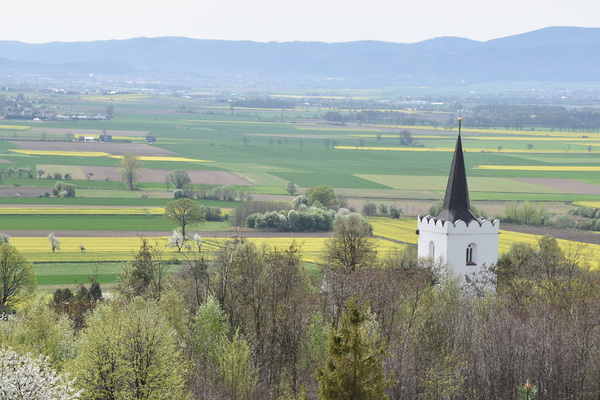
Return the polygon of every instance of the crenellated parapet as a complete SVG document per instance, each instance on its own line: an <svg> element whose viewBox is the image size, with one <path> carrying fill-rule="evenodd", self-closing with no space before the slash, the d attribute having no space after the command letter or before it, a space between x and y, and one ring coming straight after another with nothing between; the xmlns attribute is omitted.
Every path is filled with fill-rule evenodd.
<svg viewBox="0 0 600 400"><path fill-rule="evenodd" d="M433 233L448 234L484 234L493 233L497 234L499 231L500 223L500 219L480 218L471 220L467 223L460 219L453 222L446 220L439 219L431 215L421 216L418 216L418 227L419 231L428 231Z"/></svg>

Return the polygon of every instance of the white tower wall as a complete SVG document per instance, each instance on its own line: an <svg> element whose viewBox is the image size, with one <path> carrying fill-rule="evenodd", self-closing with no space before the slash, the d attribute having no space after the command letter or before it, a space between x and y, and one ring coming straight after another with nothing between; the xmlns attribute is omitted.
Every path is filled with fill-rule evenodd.
<svg viewBox="0 0 600 400"><path fill-rule="evenodd" d="M460 219L454 223L437 219L431 216L418 217L419 238L418 243L418 256L437 260L442 259L450 264L458 275L475 272L484 265L490 265L498 261L499 220L483 219L471 220L468 225Z"/></svg>

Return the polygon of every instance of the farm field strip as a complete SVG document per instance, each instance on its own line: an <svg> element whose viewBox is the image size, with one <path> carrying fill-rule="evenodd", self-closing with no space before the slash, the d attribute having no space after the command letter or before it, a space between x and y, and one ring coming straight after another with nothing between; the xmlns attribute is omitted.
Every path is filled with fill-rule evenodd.
<svg viewBox="0 0 600 400"><path fill-rule="evenodd" d="M464 141L473 140L495 141L510 142L515 141L556 142L562 142L565 144L576 144L584 146L595 143L600 143L600 137L596 138L566 137L559 137L533 136L529 137L523 136L483 136L471 134L463 134L462 137ZM412 136L418 139L456 139L455 135L448 134L444 135L432 135L415 133ZM378 135L370 134L365 134L361 135L357 134L351 134L352 137L376 139ZM386 139L398 139L398 134L381 134L380 137ZM565 140L573 140L575 139L584 143L565 142ZM371 129L368 131L379 131L376 129Z"/></svg>
<svg viewBox="0 0 600 400"><path fill-rule="evenodd" d="M228 120L230 121L220 120L199 119L197 120L181 120L182 122L201 123L212 123L235 124L254 124L271 125L269 126L276 125L280 125L284 126L289 127L289 123L283 122L276 122L254 121L244 121Z"/></svg>
<svg viewBox="0 0 600 400"><path fill-rule="evenodd" d="M528 171L556 171L579 172L595 172L600 171L600 166L575 166L571 165L567 166L549 165L539 166L533 165L479 165L475 168L486 170L505 170Z"/></svg>
<svg viewBox="0 0 600 400"><path fill-rule="evenodd" d="M580 138L585 135L586 137L600 139L600 133L596 132L587 132L583 136L580 132L560 131L551 131L543 130L533 131L529 130L497 129L490 129L468 128L462 127L461 132L464 133L477 133L492 134L515 135L534 136L549 137L553 136L558 137ZM406 129L413 131L437 131L447 133L452 133L457 134L458 130L454 128L452 129L437 128L433 126L421 126L399 125L377 125L381 128Z"/></svg>
<svg viewBox="0 0 600 400"><path fill-rule="evenodd" d="M0 207L0 215L164 215L164 208L160 207L151 207L147 208L129 207L116 208L102 207Z"/></svg>
<svg viewBox="0 0 600 400"><path fill-rule="evenodd" d="M37 263L46 262L81 262L114 261L127 261L132 260L139 249L141 242L139 237L60 237L61 249L53 253L50 248L46 237L12 237L11 242L29 261ZM288 247L294 242L301 247L304 262L315 262L319 261L326 238L292 238L280 237L276 238L266 237L264 238L248 238L248 240L260 246L265 245L282 249ZM185 249L181 253L174 249L168 249L167 244L167 237L149 237L148 239L152 245L156 242L164 247L164 259L183 259L185 255ZM387 240L379 239L374 239L378 253L383 254L400 250L405 246ZM205 250L216 250L226 239L208 238L203 241ZM80 251L80 244L84 245L85 251Z"/></svg>
<svg viewBox="0 0 600 400"><path fill-rule="evenodd" d="M564 191L541 185L523 182L509 178L483 177L469 177L468 181L470 192L474 192L483 191L488 192L549 193L564 193ZM443 176L420 176L398 175L356 175L362 178L369 180L400 190L427 190L442 191L446 189L447 181L447 177Z"/></svg>
<svg viewBox="0 0 600 400"><path fill-rule="evenodd" d="M30 126L12 125L6 125L0 124L0 129L9 130L26 130L30 128Z"/></svg>
<svg viewBox="0 0 600 400"><path fill-rule="evenodd" d="M45 237L37 238L16 238L11 238L11 242L31 262L86 262L109 261L125 261L132 260L140 245L140 239L136 237L61 237L61 250L52 253ZM415 233L417 221L396 221L391 224L374 222L374 235L384 237L389 240L374 238L379 256L392 252L402 250L405 245L393 242L393 240L409 244L417 244L418 237ZM273 247L286 248L294 242L301 246L304 262L315 262L319 261L326 238L281 238L248 238L259 246L265 244ZM600 255L600 245L582 244L559 239L558 242L564 252L568 252L581 246L584 256L593 268L597 268ZM513 243L524 242L535 245L540 236L507 231L501 231L499 248L500 254L507 252ZM166 248L166 236L156 238L147 238L152 242L156 240L165 246L164 259L182 259L185 255L174 250ZM225 239L211 239L204 240L205 249L216 249ZM87 249L82 253L79 248L80 243Z"/></svg>
<svg viewBox="0 0 600 400"><path fill-rule="evenodd" d="M70 151L34 150L12 149L10 151L22 154L29 155L63 156L78 157L105 157L121 159L122 155L113 155L109 153L101 152L77 151ZM174 157L152 156L139 156L138 158L142 161L163 161L172 162L176 161L209 163L214 161L194 159L183 157Z"/></svg>
<svg viewBox="0 0 600 400"><path fill-rule="evenodd" d="M335 149L346 150L365 151L369 150L374 151L392 151L415 152L454 152L455 148L453 147L372 147L366 146L362 147L352 146L335 146ZM588 154L588 150L572 150L550 149L503 149L502 153L508 154L513 153L536 154ZM475 152L479 153L486 152L497 152L497 149L493 148L469 148L464 149L465 152Z"/></svg>
<svg viewBox="0 0 600 400"><path fill-rule="evenodd" d="M584 207L593 208L600 208L600 201L577 201L572 204Z"/></svg>
<svg viewBox="0 0 600 400"><path fill-rule="evenodd" d="M62 156L90 157L108 157L112 155L110 153L102 152L80 151L64 151L42 150L34 150L14 149L10 149L10 152L22 154L27 155L39 155Z"/></svg>

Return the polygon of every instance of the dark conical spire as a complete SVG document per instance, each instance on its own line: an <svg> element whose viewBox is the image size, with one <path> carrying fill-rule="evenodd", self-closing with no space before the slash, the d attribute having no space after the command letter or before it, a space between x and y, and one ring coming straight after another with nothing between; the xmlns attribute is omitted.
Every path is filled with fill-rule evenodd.
<svg viewBox="0 0 600 400"><path fill-rule="evenodd" d="M459 131L454 154L452 162L442 210L436 219L449 221L453 223L457 220L462 220L467 223L473 219L477 219L470 210L470 206L464 159L461 138L461 118L459 118Z"/></svg>

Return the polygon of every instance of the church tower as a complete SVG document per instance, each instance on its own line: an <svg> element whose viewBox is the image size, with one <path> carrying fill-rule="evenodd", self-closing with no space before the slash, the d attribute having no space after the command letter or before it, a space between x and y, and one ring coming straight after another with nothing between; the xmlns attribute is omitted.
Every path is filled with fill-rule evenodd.
<svg viewBox="0 0 600 400"><path fill-rule="evenodd" d="M499 225L500 221L475 216L470 209L469 197L464 158L461 139L461 120L459 117L459 131L451 167L442 210L436 217L430 215L424 216L418 216L418 256L436 260L442 259L450 264L457 275L463 275L474 272L484 265L489 265L497 262L498 258Z"/></svg>

